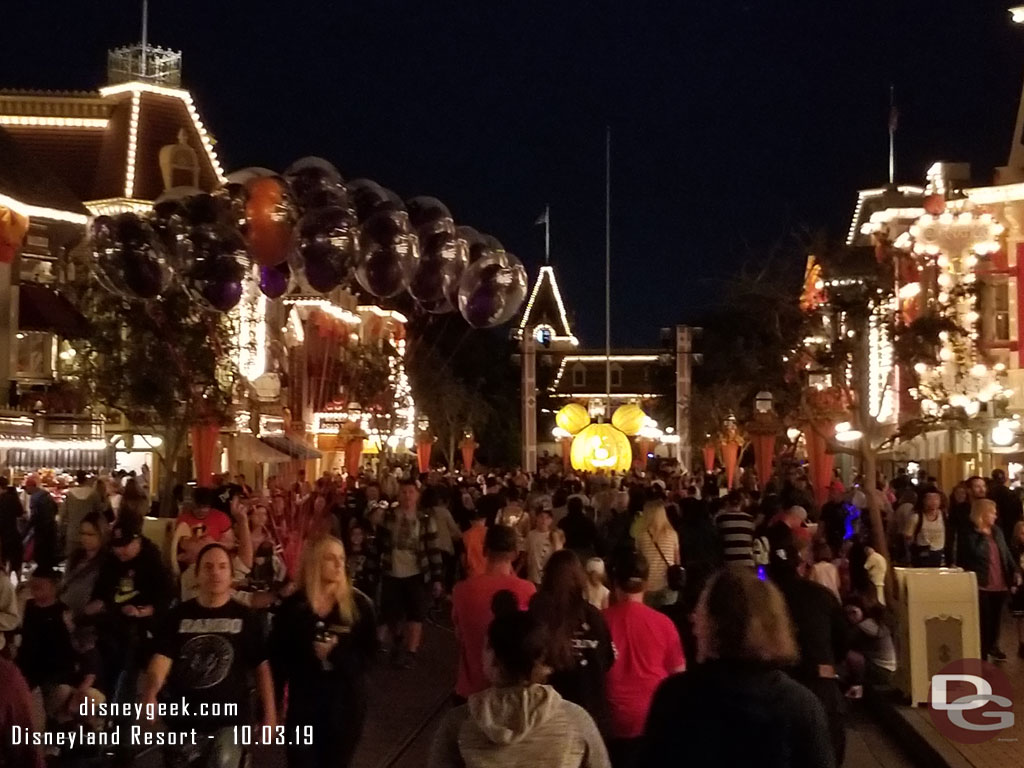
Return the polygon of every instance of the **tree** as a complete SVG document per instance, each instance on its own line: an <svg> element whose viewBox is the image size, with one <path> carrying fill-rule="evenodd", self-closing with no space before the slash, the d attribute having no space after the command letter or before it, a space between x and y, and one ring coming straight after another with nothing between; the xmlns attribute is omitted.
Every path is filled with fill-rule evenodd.
<svg viewBox="0 0 1024 768"><path fill-rule="evenodd" d="M183 290L172 290L165 296L147 301L127 301L101 288L88 269L78 271L70 287L83 314L91 320L87 336L76 344L74 377L78 380L89 402L99 404L110 414L121 414L132 428L160 435L164 441L158 454L164 463L159 495L163 513L171 512L174 485L184 480L179 465L187 453L190 428L201 423L228 424L232 417L232 402L239 376L235 363L237 330L229 315L202 310Z"/></svg>

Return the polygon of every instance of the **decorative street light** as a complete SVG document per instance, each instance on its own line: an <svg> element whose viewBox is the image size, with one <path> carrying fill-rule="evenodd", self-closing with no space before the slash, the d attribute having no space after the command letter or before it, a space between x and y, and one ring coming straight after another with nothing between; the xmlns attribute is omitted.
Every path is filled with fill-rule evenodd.
<svg viewBox="0 0 1024 768"><path fill-rule="evenodd" d="M773 396L770 391L762 390L756 394L754 402L755 411L759 414L768 414L772 412L773 408Z"/></svg>

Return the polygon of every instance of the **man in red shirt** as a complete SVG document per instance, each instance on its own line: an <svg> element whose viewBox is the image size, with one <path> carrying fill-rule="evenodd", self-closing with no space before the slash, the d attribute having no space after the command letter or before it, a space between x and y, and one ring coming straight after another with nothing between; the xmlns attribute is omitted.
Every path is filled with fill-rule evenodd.
<svg viewBox="0 0 1024 768"><path fill-rule="evenodd" d="M457 584L453 591L453 619L459 647L458 675L455 690L456 696L464 699L490 686L483 669L483 653L488 628L493 618L491 603L495 594L505 589L516 597L521 610L526 610L536 589L532 583L515 575L512 565L517 555L517 543L515 531L507 526L495 525L487 529L484 545L487 562L486 572Z"/></svg>
<svg viewBox="0 0 1024 768"><path fill-rule="evenodd" d="M613 562L612 574L615 594L615 602L603 612L617 657L606 677L606 688L611 717L608 746L613 766L633 766L637 758L644 726L653 696L660 683L671 674L685 670L685 660L678 632L669 618L642 603L650 569L643 554L623 551Z"/></svg>

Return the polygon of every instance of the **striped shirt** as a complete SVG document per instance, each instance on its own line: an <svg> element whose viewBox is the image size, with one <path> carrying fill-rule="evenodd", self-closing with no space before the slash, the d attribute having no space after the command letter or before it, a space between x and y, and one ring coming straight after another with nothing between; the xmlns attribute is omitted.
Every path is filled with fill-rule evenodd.
<svg viewBox="0 0 1024 768"><path fill-rule="evenodd" d="M721 541L724 560L727 565L736 565L754 567L755 563L753 556L753 536L755 528L752 516L741 510L724 509L715 517L715 523Z"/></svg>

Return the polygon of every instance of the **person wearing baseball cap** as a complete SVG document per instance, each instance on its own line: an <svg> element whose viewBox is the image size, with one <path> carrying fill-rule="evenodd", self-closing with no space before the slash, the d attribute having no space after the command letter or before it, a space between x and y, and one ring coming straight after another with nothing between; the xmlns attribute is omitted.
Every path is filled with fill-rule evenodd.
<svg viewBox="0 0 1024 768"><path fill-rule="evenodd" d="M141 521L132 516L124 516L113 526L110 536L110 551L101 564L90 602L85 609L85 614L95 616L100 628L99 648L107 686L103 690L114 692L119 678L133 686L137 676L131 672L142 668L147 661L148 641L156 616L169 604L172 597L171 582L158 547L142 535Z"/></svg>

